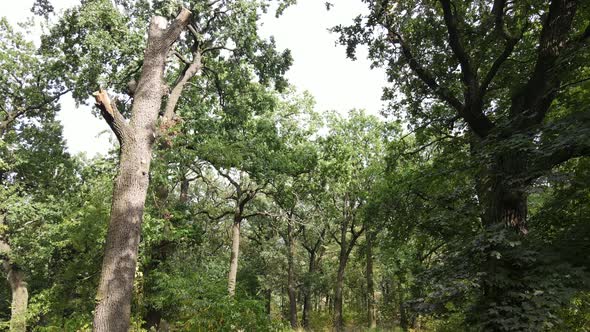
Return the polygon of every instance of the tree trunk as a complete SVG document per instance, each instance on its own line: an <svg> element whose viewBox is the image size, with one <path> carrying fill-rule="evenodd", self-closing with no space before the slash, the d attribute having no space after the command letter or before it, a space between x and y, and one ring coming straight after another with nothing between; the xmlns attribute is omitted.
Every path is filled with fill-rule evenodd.
<svg viewBox="0 0 590 332"><path fill-rule="evenodd" d="M28 291L24 273L11 263L9 256L11 252L11 248L8 239L2 237L0 233L0 267L3 268L7 276L7 280L11 288L11 295L12 299L11 304L11 309L10 332L26 332L26 319L28 304ZM5 225L6 211L0 211L0 228Z"/></svg>
<svg viewBox="0 0 590 332"><path fill-rule="evenodd" d="M366 250L366 268L367 290L367 311L368 327L371 329L375 329L377 326L376 317L375 296L373 274L373 233L367 229Z"/></svg>
<svg viewBox="0 0 590 332"><path fill-rule="evenodd" d="M240 239L240 229L241 219L239 216L235 216L234 221L232 227L232 244L231 251L230 268L228 278L228 292L231 297L235 296L236 281L238 268L238 262Z"/></svg>
<svg viewBox="0 0 590 332"><path fill-rule="evenodd" d="M292 223L289 219L287 232L288 252L288 286L289 308L289 318L290 324L293 329L297 329L297 304L295 286L294 267L295 245L295 241L293 236Z"/></svg>
<svg viewBox="0 0 590 332"><path fill-rule="evenodd" d="M505 243L489 240L502 232L506 232L502 238L518 240L528 232L526 227L528 196L526 192L527 185L522 179L527 162L527 154L515 151L504 150L491 156L487 166L481 170L476 180L476 187L481 206L482 214L481 219L485 229L484 238L491 242L486 246L484 258L480 263L481 280L480 280L482 293L478 298L477 306L468 316L468 320L472 322L485 322L484 329L493 331L502 329L500 322L512 314L498 309L498 303L520 305L520 300L515 300L513 295L521 290L512 288L520 283L519 274L524 271L521 262L514 262L513 257L509 253L517 248L508 249ZM485 152L481 146L481 141L471 145L472 155L477 156ZM498 280L513 279L512 282L499 283ZM498 253L502 255L502 259L495 259ZM504 273L510 270L510 276Z"/></svg>
<svg viewBox="0 0 590 332"><path fill-rule="evenodd" d="M97 297L97 305L95 313L94 326L95 331L128 331L131 310L131 301L143 211L149 179L148 175L151 156L151 141L146 136L122 141L119 171L115 183L110 222L107 237L101 277Z"/></svg>
<svg viewBox="0 0 590 332"><path fill-rule="evenodd" d="M526 173L527 158L525 154L519 152L503 151L503 152L493 156L489 167L482 170L478 183L478 194L482 199L484 205L482 220L487 228L494 227L500 225L514 229L522 234L527 234L526 221L528 212L527 209L527 202L528 196L526 192L527 185L522 178ZM478 153L478 145L475 152Z"/></svg>
<svg viewBox="0 0 590 332"><path fill-rule="evenodd" d="M343 310L343 295L344 275L348 259L358 237L364 232L364 228L358 232L354 232L354 216L352 219L344 221L340 228L340 239L339 243L340 247L338 272L337 273L337 278L334 291L334 296L333 300L334 308L333 317L334 327L336 331L344 331ZM349 241L347 240L348 226L351 226L352 235ZM350 214L345 212L345 218L350 218Z"/></svg>
<svg viewBox="0 0 590 332"><path fill-rule="evenodd" d="M182 182L181 180L180 193L179 200L181 204L187 204L189 201L189 192L190 184L189 180L183 177Z"/></svg>
<svg viewBox="0 0 590 332"><path fill-rule="evenodd" d="M409 325L408 321L407 312L403 298L401 294L401 289L400 287L399 304L400 322L400 326L403 332L404 331L408 331Z"/></svg>
<svg viewBox="0 0 590 332"><path fill-rule="evenodd" d="M115 133L120 143L120 154L119 169L114 185L111 214L106 241L93 324L95 332L127 332L130 324L131 303L143 212L149 181L149 172L153 142L156 135L156 126L164 92L164 76L165 63L170 47L178 37L189 21L190 11L183 9L176 19L169 27L163 17L153 17L150 24L141 75L134 96L130 122L127 124L122 116L110 102L103 91L96 94L97 104L101 109L103 116Z"/></svg>
<svg viewBox="0 0 590 332"><path fill-rule="evenodd" d="M272 288L271 290L270 288L266 290L266 312L269 318L271 318L272 310Z"/></svg>
<svg viewBox="0 0 590 332"><path fill-rule="evenodd" d="M346 236L348 223L342 223L340 233L340 244L339 263L336 282L333 301L334 305L333 319L334 327L335 331L343 331L344 327L343 316L343 294L344 274L349 252L347 249L351 244L347 244L347 240Z"/></svg>
<svg viewBox="0 0 590 332"><path fill-rule="evenodd" d="M304 329L308 330L310 326L311 304L312 291L311 290L310 280L306 280L306 284L304 290L304 296L303 313L302 324ZM316 260L314 251L312 251L309 256L309 261L308 274L311 278L315 272Z"/></svg>
<svg viewBox="0 0 590 332"><path fill-rule="evenodd" d="M8 281L11 287L12 294L11 309L10 332L26 332L26 319L28 303L28 291L23 272L13 267L7 262L5 262L5 267L8 272Z"/></svg>
<svg viewBox="0 0 590 332"><path fill-rule="evenodd" d="M149 331L167 332L171 330L168 322L162 317L162 310L160 309L150 308L146 314L144 318L145 319L145 323L143 327L144 328Z"/></svg>
<svg viewBox="0 0 590 332"><path fill-rule="evenodd" d="M333 320L334 324L334 329L339 332L344 330L343 311L343 290L344 278L345 262L343 265L342 256L339 266L335 288L333 300L334 310Z"/></svg>

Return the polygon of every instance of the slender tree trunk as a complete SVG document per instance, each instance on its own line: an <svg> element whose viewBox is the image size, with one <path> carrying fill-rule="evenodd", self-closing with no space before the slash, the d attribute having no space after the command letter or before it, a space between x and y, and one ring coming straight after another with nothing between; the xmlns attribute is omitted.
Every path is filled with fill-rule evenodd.
<svg viewBox="0 0 590 332"><path fill-rule="evenodd" d="M402 294L401 288L400 286L399 303L400 322L400 326L403 331L408 331L409 324L408 321L407 312L406 308ZM401 287L401 282L400 285Z"/></svg>
<svg viewBox="0 0 590 332"><path fill-rule="evenodd" d="M361 235L364 230L364 228L358 232L352 232L352 236L349 241L347 238L348 228L355 219L351 219L341 225L340 232L340 243L339 263L333 301L334 306L333 317L334 327L336 331L344 331L343 310L343 297L344 275L348 259L357 239ZM354 224L350 229L354 230ZM345 215L345 219L349 217Z"/></svg>
<svg viewBox="0 0 590 332"><path fill-rule="evenodd" d="M311 302L311 294L304 294L303 305L303 310L302 325L304 329L308 330L310 326L310 319L312 303Z"/></svg>
<svg viewBox="0 0 590 332"><path fill-rule="evenodd" d="M348 223L342 223L340 233L340 244L339 263L333 301L334 305L333 319L334 325L334 329L339 332L343 331L344 327L343 316L343 295L344 275L349 253L347 247L353 244L347 244L347 240L346 236Z"/></svg>
<svg viewBox="0 0 590 332"><path fill-rule="evenodd" d="M235 296L236 281L238 268L238 263L240 240L240 234L241 218L239 215L235 215L232 227L232 244L231 251L230 268L228 278L228 292L231 297Z"/></svg>
<svg viewBox="0 0 590 332"><path fill-rule="evenodd" d="M272 288L271 290L270 288L266 290L266 312L269 318L270 316L271 318L272 310Z"/></svg>
<svg viewBox="0 0 590 332"><path fill-rule="evenodd" d="M366 249L366 268L367 290L367 311L368 327L371 329L375 329L377 326L376 317L375 296L373 274L373 233L367 229L366 225L365 227L367 230Z"/></svg>
<svg viewBox="0 0 590 332"><path fill-rule="evenodd" d="M312 293L311 288L310 280L306 280L306 284L304 290L304 296L303 313L302 324L304 329L308 330L310 326L311 304ZM315 272L316 260L315 256L315 251L311 251L309 256L309 260L308 275L313 276Z"/></svg>
<svg viewBox="0 0 590 332"><path fill-rule="evenodd" d="M179 199L180 203L185 204L187 204L189 201L189 192L190 184L189 180L183 177L180 188L180 194Z"/></svg>
<svg viewBox="0 0 590 332"><path fill-rule="evenodd" d="M290 324L293 329L297 329L297 303L295 287L294 266L295 247L295 243L292 226L292 223L289 219L287 232L288 252L288 286L289 308L289 316Z"/></svg>
<svg viewBox="0 0 590 332"><path fill-rule="evenodd" d="M334 329L339 332L344 330L343 311L343 292L344 278L345 262L343 265L342 256L341 259L338 270L333 300L334 310L334 314L333 318L334 324Z"/></svg>
<svg viewBox="0 0 590 332"><path fill-rule="evenodd" d="M183 9L169 27L163 17L153 17L150 24L141 75L134 95L130 123L126 122L102 90L96 94L97 104L101 109L103 116L115 133L120 143L120 154L119 169L114 185L111 214L106 241L93 325L96 332L127 332L130 324L131 302L143 213L149 180L149 172L153 142L156 135L156 126L164 92L164 82L163 78L166 60L170 47L178 37L189 21L190 11Z"/></svg>

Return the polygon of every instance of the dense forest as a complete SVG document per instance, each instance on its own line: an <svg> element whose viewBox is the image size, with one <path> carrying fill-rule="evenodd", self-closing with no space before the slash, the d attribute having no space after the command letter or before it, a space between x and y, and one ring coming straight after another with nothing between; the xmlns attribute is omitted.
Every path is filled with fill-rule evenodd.
<svg viewBox="0 0 590 332"><path fill-rule="evenodd" d="M590 1L576 0L356 0L367 8L345 24L331 27L333 39L352 61L361 55L387 73L388 82L383 88L384 109L379 115L357 109L328 111L317 109L312 93L300 91L285 78L294 58L272 38L261 37L259 21L263 12L280 16L298 3L294 0L83 0L67 10L54 9L59 0L37 0L31 9L34 19L19 25L0 19L0 331L382 331L590 331ZM63 97L70 95L108 124L116 140L112 152L91 158L69 154L58 115ZM44 26L39 43L30 37L36 23ZM343 0L325 3L326 15ZM341 80L356 80L343 71Z"/></svg>

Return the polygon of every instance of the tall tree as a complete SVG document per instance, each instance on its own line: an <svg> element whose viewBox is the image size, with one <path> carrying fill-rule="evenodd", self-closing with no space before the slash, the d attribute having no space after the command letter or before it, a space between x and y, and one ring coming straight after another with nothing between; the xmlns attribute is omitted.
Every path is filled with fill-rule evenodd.
<svg viewBox="0 0 590 332"><path fill-rule="evenodd" d="M97 105L101 110L103 116L114 132L120 142L120 154L119 171L115 181L112 208L103 261L101 280L99 284L94 322L94 330L99 331L128 331L131 312L131 300L144 207L149 181L149 170L158 116L165 91L164 74L166 60L171 47L190 21L190 10L183 9L176 19L169 24L164 17L156 16L152 18L149 26L147 43L140 77L133 92L134 98L131 110L131 117L128 124L106 93L103 89L95 93ZM170 99L166 107L174 109L175 99Z"/></svg>
<svg viewBox="0 0 590 332"><path fill-rule="evenodd" d="M367 43L371 49L370 56L376 65L388 67L390 81L398 83L401 94L386 88L385 97L395 103L401 98L400 109L405 109L414 128L435 131L439 137L469 135L473 161L478 169L476 188L481 210L481 222L490 234L505 225L524 235L527 231L528 192L534 180L556 166L570 159L589 154L588 112L587 108L567 108L567 96L576 85L586 84L584 63L589 57L587 44L590 39L590 27L587 23L590 8L582 2L573 0L525 1L515 4L501 0L474 3L442 0L436 2L372 0L366 2L370 11L369 15L357 18L352 26L335 28L341 33L341 42L348 44L348 54L353 57L356 44ZM483 312L499 303L519 301L510 297L511 291L495 283L495 271L500 269L496 260L490 259L483 266L481 307ZM481 316L490 329L501 329L496 324L504 314L501 309L493 318ZM557 128L568 128L567 134L556 137ZM497 49L488 45L501 45Z"/></svg>
<svg viewBox="0 0 590 332"><path fill-rule="evenodd" d="M128 328L141 225L146 195L149 183L149 172L155 138L171 129L179 120L175 115L176 106L190 79L208 69L207 62L224 61L234 63L246 60L255 67L262 81L271 82L274 77L283 73L290 61L289 53L279 54L274 50L274 44L259 39L256 34L257 13L263 4L246 1L218 1L210 3L194 2L188 9L184 8L169 25L164 16L153 16L147 28L144 21L155 12L168 16L179 8L172 2L160 2L152 6L141 1L122 1L113 3L107 0L85 1L81 6L67 12L43 41L46 54L56 57L64 57L68 60L61 69L64 74L64 85L74 87L74 96L83 102L86 93L104 85L118 92L126 92L133 98L130 107L110 100L105 90L101 89L94 94L101 114L116 135L120 145L119 170L113 194L113 204L106 245L101 281L98 292L94 326L98 330L124 331ZM173 52L180 62L179 67L172 67L171 85L167 84L166 65L168 57ZM141 29L148 29L147 39L143 40ZM214 80L221 82L212 69ZM87 50L86 54L77 53L79 49ZM186 27L190 33L181 36ZM270 61L262 65L260 58ZM177 50L171 49L178 40ZM119 112L118 105L126 108ZM232 52L229 57L223 52ZM162 108L164 97L167 103ZM129 113L129 122L124 116ZM276 66L268 67L269 62Z"/></svg>
<svg viewBox="0 0 590 332"><path fill-rule="evenodd" d="M339 331L344 329L343 310L343 298L344 276L348 261L354 247L365 230L361 214L368 197L368 189L376 179L376 175L381 166L383 125L376 117L364 114L364 111L350 111L348 119L344 119L333 113L328 116L329 135L321 141L321 154L322 162L320 166L326 177L326 201L330 202L329 207L333 214L329 218L333 218L336 230L332 230L332 236L339 246L338 265L334 287L334 326Z"/></svg>
<svg viewBox="0 0 590 332"><path fill-rule="evenodd" d="M22 236L31 235L21 223L19 207L25 204L36 205L41 210L34 216L30 214L29 224L45 217L43 206L48 201L43 195L50 196L56 192L44 183L53 180L51 172L61 174L69 156L64 152L64 143L61 137L61 127L55 122L55 116L58 109L57 100L68 91L53 88L54 80L48 66L36 52L36 48L31 41L27 41L23 33L13 28L3 16L0 20L0 70L4 73L0 79L3 98L0 108L0 201L0 263L12 290L10 331L25 331L29 296L27 281L27 258L31 253L12 244L18 243Z"/></svg>

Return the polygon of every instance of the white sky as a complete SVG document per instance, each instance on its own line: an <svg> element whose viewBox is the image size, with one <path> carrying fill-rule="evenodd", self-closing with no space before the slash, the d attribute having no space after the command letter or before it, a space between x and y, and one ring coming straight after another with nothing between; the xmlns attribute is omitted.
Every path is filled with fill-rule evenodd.
<svg viewBox="0 0 590 332"><path fill-rule="evenodd" d="M354 17L365 10L361 1L344 0L336 1L331 10L327 12L323 0L298 0L297 5L288 8L280 18L276 19L271 11L262 20L261 32L265 36L274 36L279 49L289 48L295 62L287 74L288 79L300 91L309 90L316 100L316 109L320 111L335 110L344 113L353 108L362 108L376 115L381 108L381 89L386 83L384 70L369 70L369 62L365 60L366 51L360 50L357 62L346 59L344 47L334 45L338 35L329 33L327 29L336 25L350 23ZM82 106L78 109L71 98L67 97L62 100L62 109L58 116L64 127L64 134L69 151L74 154L84 152L90 157L98 153L106 153L112 146L112 136L108 127L103 120L92 115L89 107ZM13 1L3 0L1 16L7 16L13 24L22 21L31 15L30 9L35 0L25 0ZM77 0L52 0L53 5L57 8L65 8L77 3Z"/></svg>

